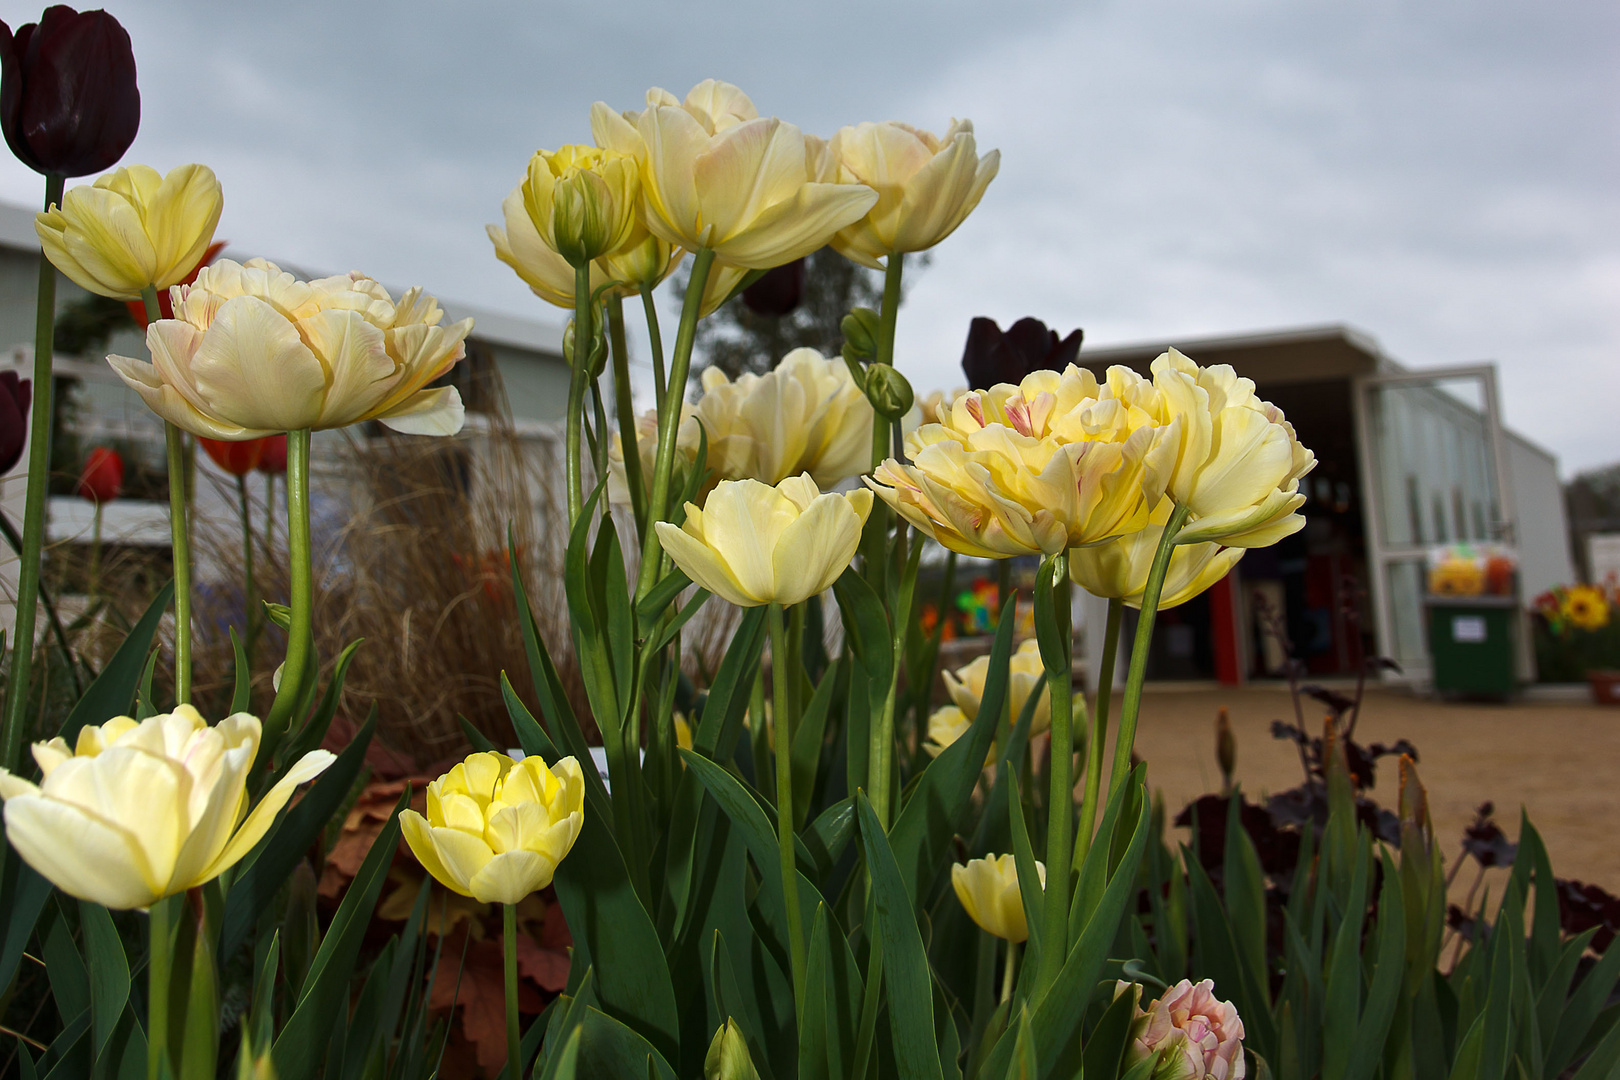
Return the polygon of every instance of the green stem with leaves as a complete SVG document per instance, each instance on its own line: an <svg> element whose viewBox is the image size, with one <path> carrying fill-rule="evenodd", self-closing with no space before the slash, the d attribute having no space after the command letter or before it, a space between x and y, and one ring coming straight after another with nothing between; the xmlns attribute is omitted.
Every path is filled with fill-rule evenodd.
<svg viewBox="0 0 1620 1080"><path fill-rule="evenodd" d="M1114 673L1124 605L1121 599L1109 599L1108 604L1096 699L1087 751L1084 794L1082 799L1080 824L1076 837L1074 864L1082 863L1088 852L1095 828L1100 796L1101 780Z"/></svg>
<svg viewBox="0 0 1620 1080"><path fill-rule="evenodd" d="M657 451L648 507L649 527L643 540L642 560L636 595L637 602L645 597L658 580L662 559L657 530L650 525L666 519L670 497L677 437L680 423L680 404L683 398L705 289L714 259L713 249L702 248L695 255L683 303L681 320L678 328L664 405L659 410Z"/></svg>
<svg viewBox="0 0 1620 1080"><path fill-rule="evenodd" d="M515 904L503 904L503 932L505 1011L507 1044L508 1053L506 1075L511 1080L521 1080L521 1038L519 1016L517 956L516 938L517 932Z"/></svg>
<svg viewBox="0 0 1620 1080"><path fill-rule="evenodd" d="M280 683L265 725L264 747L272 747L289 728L312 673L308 669L313 653L313 586L311 554L309 502L309 478L311 431L304 429L288 433L287 486L288 555L290 582L290 620L287 649Z"/></svg>
<svg viewBox="0 0 1620 1080"><path fill-rule="evenodd" d="M784 900L787 915L791 971L796 1002L801 1010L804 1005L805 951L796 869L795 836L793 827L792 724L789 681L797 676L797 666L790 654L782 604L773 603L769 605L768 621L772 655L772 678L775 754L777 826Z"/></svg>
<svg viewBox="0 0 1620 1080"><path fill-rule="evenodd" d="M44 539L52 433L52 366L56 280L56 270L42 252L39 259L39 270L30 426L30 447L22 545L16 596L16 617L11 638L12 664L7 686L3 732L0 736L0 767L16 769L24 739L35 635L42 550ZM45 208L60 203L66 178L58 174L46 174ZM0 859L4 859L4 848L0 846Z"/></svg>
<svg viewBox="0 0 1620 1080"><path fill-rule="evenodd" d="M1146 666L1153 628L1164 581L1176 540L1190 513L1188 507L1177 505L1173 510L1161 536L1144 590L1122 704L1121 714L1109 787L1110 794L1120 789L1130 771Z"/></svg>
<svg viewBox="0 0 1620 1080"><path fill-rule="evenodd" d="M1046 880L1043 907L1042 945L1036 972L1037 994L1043 994L1055 981L1067 958L1073 800L1073 698L1068 593L1068 553L1063 551L1044 560L1039 573L1051 576L1038 584L1038 589L1050 590L1060 656L1046 656L1046 684L1050 705L1050 778L1046 846Z"/></svg>

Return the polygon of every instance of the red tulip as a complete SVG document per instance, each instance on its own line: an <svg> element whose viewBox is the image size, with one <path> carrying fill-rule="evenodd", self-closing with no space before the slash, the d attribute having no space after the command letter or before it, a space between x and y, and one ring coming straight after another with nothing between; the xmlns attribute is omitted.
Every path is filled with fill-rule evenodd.
<svg viewBox="0 0 1620 1080"><path fill-rule="evenodd" d="M19 461L26 440L31 399L31 381L20 379L15 371L0 372L0 475L9 472Z"/></svg>
<svg viewBox="0 0 1620 1080"><path fill-rule="evenodd" d="M104 447L96 447L90 451L78 482L77 492L79 496L99 504L117 499L120 495L124 478L124 463L117 451Z"/></svg>
<svg viewBox="0 0 1620 1080"><path fill-rule="evenodd" d="M225 441L199 437L198 441L211 459L221 468L232 476L243 477L259 466L262 455L269 438L258 438L239 441Z"/></svg>
<svg viewBox="0 0 1620 1080"><path fill-rule="evenodd" d="M284 474L287 469L287 434L264 437L261 441L264 445L257 467L260 471L270 474Z"/></svg>
<svg viewBox="0 0 1620 1080"><path fill-rule="evenodd" d="M103 172L119 161L136 136L141 116L131 38L116 19L102 10L79 12L63 5L46 8L38 24L22 24L14 34L0 22L0 129L14 154L35 172L73 177Z"/></svg>
<svg viewBox="0 0 1620 1080"><path fill-rule="evenodd" d="M194 283L201 269L211 264L229 241L219 240L210 244L197 264L180 284L190 285ZM145 304L142 300L126 301L126 306L137 324L144 329L147 324ZM174 318L169 289L164 289L157 292L159 308L162 318L169 319Z"/></svg>

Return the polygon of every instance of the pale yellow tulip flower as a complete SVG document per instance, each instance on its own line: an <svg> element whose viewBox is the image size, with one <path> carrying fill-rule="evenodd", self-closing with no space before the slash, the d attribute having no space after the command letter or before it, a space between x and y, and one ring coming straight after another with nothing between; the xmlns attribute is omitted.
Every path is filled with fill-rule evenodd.
<svg viewBox="0 0 1620 1080"><path fill-rule="evenodd" d="M1045 667L1036 640L1027 638L1009 658L1009 715L1015 724L1019 718L1032 691L1045 673ZM941 673L947 692L969 723L976 719L990 669L990 657L982 655L955 671L946 670ZM1050 727L1050 693L1043 685L1040 698L1032 715L1030 731L1033 735Z"/></svg>
<svg viewBox="0 0 1620 1080"><path fill-rule="evenodd" d="M112 355L108 363L154 412L180 428L208 438L237 441L292 430L335 428L374 419L397 431L412 434L454 435L463 424L463 405L455 387L426 388L462 358L472 319L445 326L436 299L412 288L396 302L378 282L357 273L302 283L263 259L242 264L226 259L202 270L194 284L171 290L175 318L153 322L146 331L152 362Z"/></svg>
<svg viewBox="0 0 1620 1080"><path fill-rule="evenodd" d="M1140 609L1152 563L1171 510L1171 500L1165 498L1155 508L1149 525L1140 531L1093 547L1072 549L1069 553L1070 576L1073 582L1094 596L1121 600L1128 606ZM1163 582L1157 610L1173 608L1199 595L1226 576L1247 550L1208 542L1175 546Z"/></svg>
<svg viewBox="0 0 1620 1080"><path fill-rule="evenodd" d="M861 265L880 270L889 255L930 249L950 235L976 206L999 168L999 150L978 156L971 121L954 121L943 137L896 122L866 123L840 129L829 142L827 154L840 182L865 184L878 192L878 200L861 220L839 231L831 242L835 249Z"/></svg>
<svg viewBox="0 0 1620 1080"><path fill-rule="evenodd" d="M92 293L123 300L139 299L144 288L166 289L185 279L201 260L212 239L222 211L223 195L214 173L203 165L190 164L177 167L164 176L145 165L132 165L101 176L93 184L74 187L64 194L61 205L36 214L35 228L46 256L65 276Z"/></svg>
<svg viewBox="0 0 1620 1080"><path fill-rule="evenodd" d="M977 925L992 935L1014 943L1021 943L1027 939L1028 931L1014 856L1009 854L971 860L951 867L951 878L953 887L964 909ZM1046 874L1044 863L1037 861L1035 869L1044 888Z"/></svg>
<svg viewBox="0 0 1620 1080"><path fill-rule="evenodd" d="M246 782L258 751L262 728L257 718L240 712L211 727L191 705L182 706L139 722L124 716L81 729L72 750L61 737L33 745L33 756L43 775L39 786L0 768L0 792L8 841L28 864L66 894L114 909L146 908L161 899L207 883L240 860L261 840L298 785L315 778L336 759L328 750L314 750L300 758L249 813Z"/></svg>
<svg viewBox="0 0 1620 1080"><path fill-rule="evenodd" d="M817 166L798 127L774 118L761 118L746 95L730 84L706 79L680 101L659 88L648 92L648 107L640 113L619 114L599 103L591 115L597 145L636 153L640 162L645 222L650 230L670 243L692 250L711 249L719 260L735 268L766 269L795 260L825 245L836 232L860 219L877 200L877 193L863 185L819 182L811 174Z"/></svg>
<svg viewBox="0 0 1620 1080"><path fill-rule="evenodd" d="M505 754L486 752L473 754L427 786L426 815L407 809L400 816L403 835L413 854L432 877L451 890L484 903L514 904L550 884L557 867L575 843L583 824L584 780L576 758L566 757L549 769L538 755L515 762Z"/></svg>
<svg viewBox="0 0 1620 1080"><path fill-rule="evenodd" d="M543 241L573 265L622 250L634 239L638 224L639 172L635 156L618 151L582 145L566 145L555 151L537 151L531 159L527 178L522 185L525 210Z"/></svg>
<svg viewBox="0 0 1620 1080"><path fill-rule="evenodd" d="M663 550L696 584L735 604L747 607L773 603L790 606L826 591L851 563L872 504L870 492L859 490L847 494L821 493L807 474L786 479L773 487L755 480L722 481L709 496L703 508L687 503L685 523L679 528L665 521L655 525Z"/></svg>

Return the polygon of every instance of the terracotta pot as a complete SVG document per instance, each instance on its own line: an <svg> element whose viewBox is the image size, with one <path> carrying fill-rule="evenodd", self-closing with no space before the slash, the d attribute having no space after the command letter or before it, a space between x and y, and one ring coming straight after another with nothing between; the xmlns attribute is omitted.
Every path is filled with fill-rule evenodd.
<svg viewBox="0 0 1620 1080"><path fill-rule="evenodd" d="M1609 705L1620 705L1620 671L1612 670L1591 670L1585 674L1590 685L1593 701L1598 704Z"/></svg>

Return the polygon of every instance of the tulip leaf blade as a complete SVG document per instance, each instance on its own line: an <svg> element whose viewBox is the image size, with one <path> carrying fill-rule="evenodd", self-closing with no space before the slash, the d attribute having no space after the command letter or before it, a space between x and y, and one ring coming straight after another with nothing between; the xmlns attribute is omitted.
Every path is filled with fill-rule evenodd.
<svg viewBox="0 0 1620 1080"><path fill-rule="evenodd" d="M895 1060L901 1075L918 1080L944 1080L935 1033L932 980L922 939L906 885L878 818L864 792L856 794L861 836L871 879L872 898L878 925L875 947L883 948L884 977Z"/></svg>
<svg viewBox="0 0 1620 1080"><path fill-rule="evenodd" d="M0 879L0 912L4 913L4 937L0 941L0 987L10 987L41 915L53 892L52 884L12 852L4 861L3 875Z"/></svg>
<svg viewBox="0 0 1620 1080"><path fill-rule="evenodd" d="M1083 1050L1083 1075L1112 1078L1118 1076L1130 1038L1134 1007L1134 995L1128 991L1116 995L1086 1041Z"/></svg>
<svg viewBox="0 0 1620 1080"><path fill-rule="evenodd" d="M1377 911L1375 961L1365 1004L1350 1054L1343 1075L1344 1080L1370 1080L1384 1057L1387 1036L1401 995L1406 945L1405 901L1398 873L1392 859L1386 852L1382 858L1384 877Z"/></svg>
<svg viewBox="0 0 1620 1080"><path fill-rule="evenodd" d="M657 1048L639 1033L608 1014L593 1007L586 1007L579 1028L579 1054L577 1068L580 1075L591 1077L616 1077L639 1076L648 1070L649 1064L656 1069L657 1080L678 1080L677 1075Z"/></svg>
<svg viewBox="0 0 1620 1080"><path fill-rule="evenodd" d="M97 725L114 716L129 715L160 622L173 597L174 586L172 580L160 589L136 624L70 712L58 733L71 746L75 744L79 731L87 725Z"/></svg>
<svg viewBox="0 0 1620 1080"><path fill-rule="evenodd" d="M748 697L759 668L759 662L766 636L767 607L763 605L746 610L741 620L705 698L700 720L693 734L694 749L717 761L729 760L734 752L748 704Z"/></svg>
<svg viewBox="0 0 1620 1080"><path fill-rule="evenodd" d="M839 666L835 665L823 674L797 723L793 736L791 763L794 795L793 822L796 831L802 827L808 815L824 744L827 719L834 691L838 683Z"/></svg>
<svg viewBox="0 0 1620 1080"><path fill-rule="evenodd" d="M251 672L246 652L234 626L228 628L234 661L234 681L230 710L231 714L249 711L251 703Z"/></svg>
<svg viewBox="0 0 1620 1080"><path fill-rule="evenodd" d="M674 568L660 579L647 594L635 606L635 613L638 626L648 626L659 618L680 593L691 584L690 578L678 568Z"/></svg>
<svg viewBox="0 0 1620 1080"><path fill-rule="evenodd" d="M854 654L863 664L870 683L886 693L891 676L894 660L889 621L882 603L873 587L851 566L835 582L833 588L844 622L846 637Z"/></svg>
<svg viewBox="0 0 1620 1080"><path fill-rule="evenodd" d="M86 901L79 901L80 925L88 960L94 1056L98 1060L102 1058L122 1016L129 998L130 984L130 971L127 957L116 927L105 907Z"/></svg>
<svg viewBox="0 0 1620 1080"><path fill-rule="evenodd" d="M281 747L270 747L276 756L277 766L273 774L266 776L262 787L267 790L307 753L318 748L324 740L341 702L346 675L358 649L364 642L363 638L351 642L341 651L318 705L311 711L302 707L296 715L308 715L306 722L294 732L287 734ZM316 680L312 675L306 696L312 697L316 688ZM261 759L266 751L261 749Z"/></svg>
<svg viewBox="0 0 1620 1080"><path fill-rule="evenodd" d="M658 636L650 646L650 652L658 652L668 645L710 598L712 594L700 588L687 603L683 605L675 617L661 629Z"/></svg>
<svg viewBox="0 0 1620 1080"><path fill-rule="evenodd" d="M852 798L846 797L822 811L800 835L813 860L818 876L825 879L833 870L855 833L856 812Z"/></svg>
<svg viewBox="0 0 1620 1080"><path fill-rule="evenodd" d="M735 1022L742 1033L752 1062L767 1063L766 1042L757 1001L742 992L723 934L717 927L710 937L710 986L714 1000L713 1004L718 1016Z"/></svg>
<svg viewBox="0 0 1620 1080"><path fill-rule="evenodd" d="M694 752L681 749L680 755L740 833L751 855L761 870L763 882L762 891L775 895L780 889L779 873L774 879L771 874L778 866L779 851L773 812L759 802L737 778L716 763ZM795 854L798 868L812 868L816 863L801 838L795 835ZM800 869L801 905L822 902L821 898Z"/></svg>
<svg viewBox="0 0 1620 1080"><path fill-rule="evenodd" d="M409 805L411 793L407 785L346 892L303 981L295 1009L271 1048L277 1076L294 1077L313 1075L318 1055L327 1047L335 1020L347 1011L349 985L363 939L400 838L399 814ZM323 825L331 813L321 818Z"/></svg>

